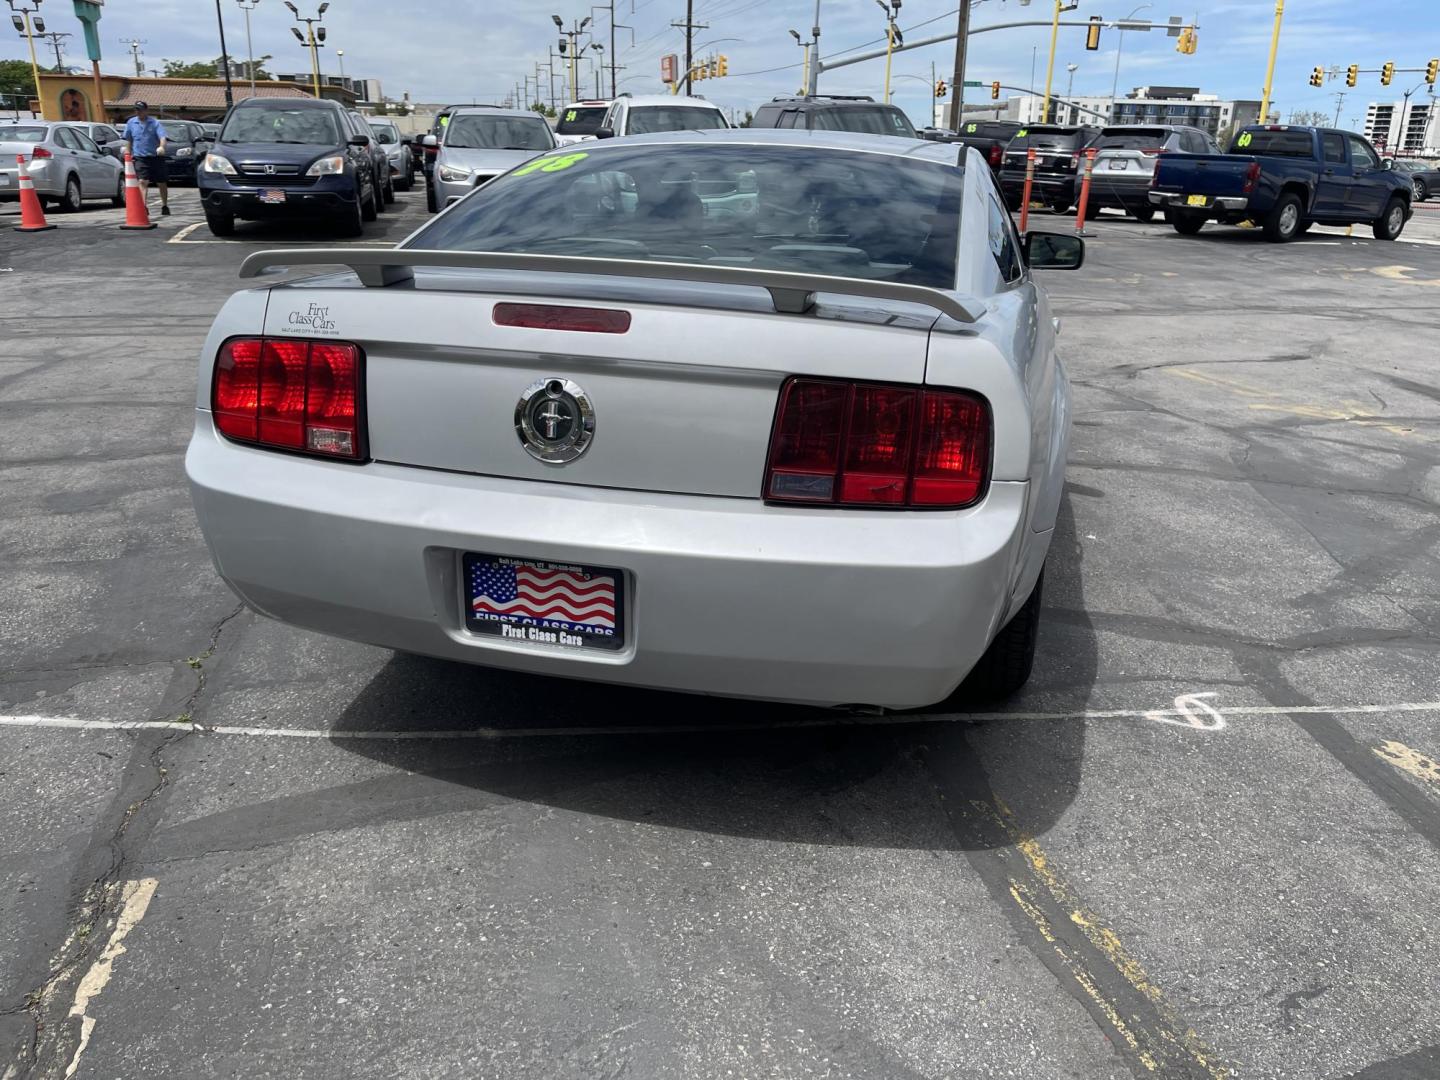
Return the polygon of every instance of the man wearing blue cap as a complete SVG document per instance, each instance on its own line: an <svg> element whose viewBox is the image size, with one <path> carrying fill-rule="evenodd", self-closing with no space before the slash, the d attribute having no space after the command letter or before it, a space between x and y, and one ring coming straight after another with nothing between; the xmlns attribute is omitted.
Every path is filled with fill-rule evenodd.
<svg viewBox="0 0 1440 1080"><path fill-rule="evenodd" d="M135 105L136 115L127 120L123 134L126 146L132 155L143 199L148 199L148 186L153 182L159 187L162 216L169 216L167 175L165 158L167 135L160 120L149 116L147 102L137 101Z"/></svg>

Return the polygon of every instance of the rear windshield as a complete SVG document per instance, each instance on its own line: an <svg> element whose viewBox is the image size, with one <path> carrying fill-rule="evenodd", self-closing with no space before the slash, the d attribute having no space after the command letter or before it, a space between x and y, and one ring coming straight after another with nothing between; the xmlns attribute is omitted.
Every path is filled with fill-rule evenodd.
<svg viewBox="0 0 1440 1080"><path fill-rule="evenodd" d="M960 133L962 138L974 138L1007 141L1012 138L1018 129L1017 125L1004 123L990 122L967 122L963 127Z"/></svg>
<svg viewBox="0 0 1440 1080"><path fill-rule="evenodd" d="M371 124L370 126L378 143L382 145L392 145L400 141L397 129L393 125L385 124L381 125Z"/></svg>
<svg viewBox="0 0 1440 1080"><path fill-rule="evenodd" d="M44 127L20 126L0 126L0 142L9 142L38 143L45 141L48 129Z"/></svg>
<svg viewBox="0 0 1440 1080"><path fill-rule="evenodd" d="M1103 134L1095 144L1096 149L1123 149L1130 150L1157 149L1163 147L1171 133L1162 127L1149 129L1136 129L1110 134Z"/></svg>
<svg viewBox="0 0 1440 1080"><path fill-rule="evenodd" d="M1047 148L1076 149L1081 145L1083 138L1082 134L1074 129L1061 129L1038 127L1031 127L1018 130L1010 145L1010 149Z"/></svg>
<svg viewBox="0 0 1440 1080"><path fill-rule="evenodd" d="M607 106L582 107L578 106L566 109L562 113L555 129L557 133L565 135L590 135L595 133L602 124L607 111Z"/></svg>
<svg viewBox="0 0 1440 1080"><path fill-rule="evenodd" d="M445 130L444 146L456 149L501 149L541 151L550 149L555 145L548 124L538 116L530 117L460 114L452 116Z"/></svg>
<svg viewBox="0 0 1440 1080"><path fill-rule="evenodd" d="M600 152L559 152L539 158L487 184L419 232L406 246L421 249L524 253L667 261L815 273L954 288L963 173L951 166L896 157L811 148L738 145L625 147L618 143Z"/></svg>
<svg viewBox="0 0 1440 1080"><path fill-rule="evenodd" d="M220 138L224 143L284 143L335 146L344 141L340 136L334 112L328 109L240 108L234 110L225 122Z"/></svg>
<svg viewBox="0 0 1440 1080"><path fill-rule="evenodd" d="M1249 130L1239 133L1228 153L1289 157L1311 159L1315 154L1312 134L1308 131L1280 131Z"/></svg>
<svg viewBox="0 0 1440 1080"><path fill-rule="evenodd" d="M823 130L834 130L868 134L889 135L910 138L917 137L915 129L906 116L898 109L879 106L848 106L835 108L823 108L816 111L813 117L813 128Z"/></svg>
<svg viewBox="0 0 1440 1080"><path fill-rule="evenodd" d="M721 112L717 109L689 106L641 106L631 110L626 134L640 134L703 129L721 129L728 126Z"/></svg>

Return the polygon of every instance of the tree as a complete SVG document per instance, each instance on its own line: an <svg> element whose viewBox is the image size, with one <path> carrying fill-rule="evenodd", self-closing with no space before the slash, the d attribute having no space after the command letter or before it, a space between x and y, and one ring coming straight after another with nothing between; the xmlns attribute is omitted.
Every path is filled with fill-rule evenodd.
<svg viewBox="0 0 1440 1080"><path fill-rule="evenodd" d="M748 128L752 126L754 118L753 111L747 110L743 121L739 126L743 128Z"/></svg>
<svg viewBox="0 0 1440 1080"><path fill-rule="evenodd" d="M558 115L555 110L547 106L542 102L535 102L530 106L531 110L537 112L540 116L553 119Z"/></svg>
<svg viewBox="0 0 1440 1080"><path fill-rule="evenodd" d="M1329 115L1321 112L1310 110L1295 110L1291 112L1290 124L1300 126L1329 126L1331 119Z"/></svg>
<svg viewBox="0 0 1440 1080"><path fill-rule="evenodd" d="M0 60L0 95L4 95L7 100L19 100L22 104L37 96L37 92L30 63L23 60ZM52 69L41 66L41 73L50 73Z"/></svg>
<svg viewBox="0 0 1440 1080"><path fill-rule="evenodd" d="M167 78L193 78L212 79L223 78L223 58L218 57L209 62L188 62L169 60L163 60L163 76ZM230 58L232 78L248 79L246 72L248 61L238 59L233 56ZM266 55L255 59L255 79L273 79L272 75L264 70L264 63L273 57Z"/></svg>

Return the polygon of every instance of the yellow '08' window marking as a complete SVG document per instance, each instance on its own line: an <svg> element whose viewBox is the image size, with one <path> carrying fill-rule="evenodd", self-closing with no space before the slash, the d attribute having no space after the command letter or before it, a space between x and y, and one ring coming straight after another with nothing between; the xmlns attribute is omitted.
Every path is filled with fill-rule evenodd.
<svg viewBox="0 0 1440 1080"><path fill-rule="evenodd" d="M588 153L580 152L564 155L538 158L526 164L515 172L514 176L522 176L539 171L550 173L562 171L573 166L583 159L588 157Z"/></svg>

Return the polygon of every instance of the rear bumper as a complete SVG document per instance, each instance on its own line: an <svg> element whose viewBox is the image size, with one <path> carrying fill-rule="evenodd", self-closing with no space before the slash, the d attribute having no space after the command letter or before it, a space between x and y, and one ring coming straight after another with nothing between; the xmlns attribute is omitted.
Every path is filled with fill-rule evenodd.
<svg viewBox="0 0 1440 1080"><path fill-rule="evenodd" d="M38 195L48 197L58 197L64 193L64 183L59 170L53 167L52 161L33 164L27 164L25 171L29 176ZM19 174L17 165L12 158L6 167L0 169L0 173L5 179L0 181L0 201L16 201L19 197Z"/></svg>
<svg viewBox="0 0 1440 1080"><path fill-rule="evenodd" d="M1183 193L1163 192L1151 190L1148 195L1149 203L1164 208L1174 208L1204 212L1214 211L1231 212L1247 210L1250 201L1248 197L1209 197L1207 207L1191 207L1187 205L1188 195Z"/></svg>
<svg viewBox="0 0 1440 1080"><path fill-rule="evenodd" d="M1152 206L1149 198L1150 190L1150 177L1138 177L1128 180L1103 175L1099 173L1093 173L1091 183L1090 200L1093 204L1109 207L1119 207L1125 209L1147 208Z"/></svg>
<svg viewBox="0 0 1440 1080"><path fill-rule="evenodd" d="M1037 173L1033 176L1032 197L1047 201L1067 200L1074 203L1077 192L1077 178L1072 174ZM1003 193L1010 202L1018 204L1023 196L1024 184L1024 171L1017 172L1013 170L1004 170L999 174Z"/></svg>
<svg viewBox="0 0 1440 1080"><path fill-rule="evenodd" d="M758 500L638 493L458 474L376 463L350 466L236 446L216 435L209 414L201 411L185 461L197 515L221 577L255 610L282 621L325 633L419 654L540 674L714 694L831 705L923 706L947 697L982 654L1010 608L1023 546L1049 543L1025 525L1027 483L994 482L982 504L964 511L931 513L856 512L768 507ZM464 627L460 559L468 551L623 568L626 576L627 642L620 653L561 650L473 634Z"/></svg>

